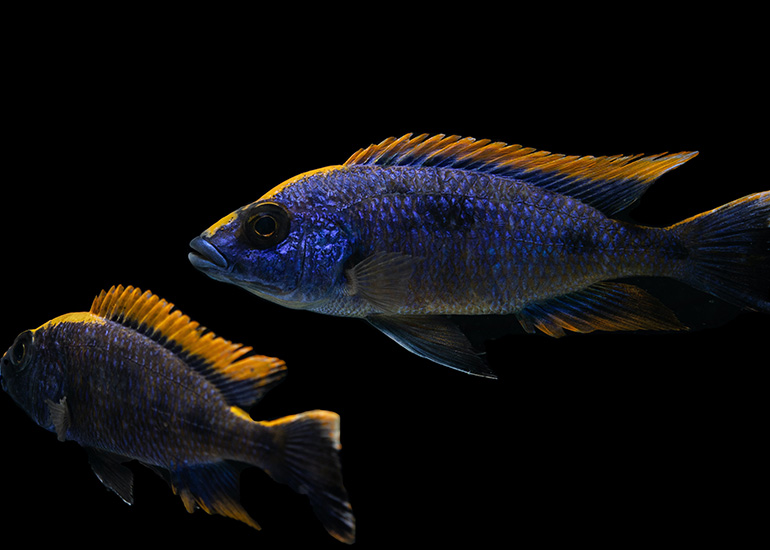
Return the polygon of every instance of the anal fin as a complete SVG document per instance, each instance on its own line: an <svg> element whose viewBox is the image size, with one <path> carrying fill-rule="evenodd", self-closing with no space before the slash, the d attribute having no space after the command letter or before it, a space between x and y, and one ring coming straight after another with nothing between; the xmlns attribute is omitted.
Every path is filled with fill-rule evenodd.
<svg viewBox="0 0 770 550"><path fill-rule="evenodd" d="M656 298L637 286L614 282L598 283L578 292L554 298L530 305L516 313L516 317L527 332L534 333L536 328L550 336L559 337L564 336L565 330L582 333L598 330L610 331L663 330L684 330L688 329L676 317L673 312Z"/></svg>
<svg viewBox="0 0 770 550"><path fill-rule="evenodd" d="M130 505L133 505L133 472L127 467L122 464L130 459L122 456L91 448L87 448L89 462L95 474L104 486L116 493L123 501Z"/></svg>
<svg viewBox="0 0 770 550"><path fill-rule="evenodd" d="M450 318L442 316L418 316L374 315L366 318L372 325L415 354L456 370L470 374L487 378L497 378L487 363L479 353L474 350L469 340Z"/></svg>
<svg viewBox="0 0 770 550"><path fill-rule="evenodd" d="M250 516L240 503L240 492L239 488L241 468L237 465L225 461L216 463L180 468L170 471L170 479L174 492L180 496L187 511L193 513L197 506L209 514L217 514L232 518L242 522L257 530L261 529L257 522Z"/></svg>

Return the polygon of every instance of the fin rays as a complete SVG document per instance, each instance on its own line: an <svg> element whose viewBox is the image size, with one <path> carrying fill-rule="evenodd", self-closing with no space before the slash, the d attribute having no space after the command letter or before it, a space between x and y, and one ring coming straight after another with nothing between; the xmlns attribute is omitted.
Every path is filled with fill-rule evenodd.
<svg viewBox="0 0 770 550"><path fill-rule="evenodd" d="M551 336L560 337L565 334L565 330L581 333L591 332L595 330L614 331L659 330L682 330L686 329L669 309L658 300L640 288L632 285L614 282L606 282L593 285L579 292L551 299L539 304L533 304L516 313L517 318L526 332L533 333L538 329Z"/></svg>
<svg viewBox="0 0 770 550"><path fill-rule="evenodd" d="M640 155L588 156L571 156L542 151L516 144L510 145L485 139L478 140L468 137L421 134L415 137L408 133L400 138L390 138L355 152L343 165L379 165L421 167L439 167L478 171L513 178L581 200L609 214L617 212L630 205L661 175L696 156L698 152L686 152L645 156Z"/></svg>
<svg viewBox="0 0 770 550"><path fill-rule="evenodd" d="M265 392L282 379L285 374L285 363L280 359L259 355L249 355L253 348L233 343L217 336L174 308L173 304L148 291L144 292L132 286L124 287L119 285L100 293L93 301L90 313L131 328L158 342L179 355L191 366L207 377L223 391L229 403L239 405L250 405L259 399Z"/></svg>

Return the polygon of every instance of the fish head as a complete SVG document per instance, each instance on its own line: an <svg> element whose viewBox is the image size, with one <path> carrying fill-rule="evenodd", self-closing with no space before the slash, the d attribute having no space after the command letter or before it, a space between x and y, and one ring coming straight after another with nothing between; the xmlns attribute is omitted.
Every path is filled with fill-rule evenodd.
<svg viewBox="0 0 770 550"><path fill-rule="evenodd" d="M35 329L25 331L19 334L11 346L0 359L0 376L3 390L39 425L49 430L53 431L49 408L49 403L58 402L64 397L68 369L77 359L67 351L71 349L67 341L72 338L71 327L81 327L87 324L105 324L103 319L88 312L64 314L47 322Z"/></svg>
<svg viewBox="0 0 770 550"><path fill-rule="evenodd" d="M318 208L304 208L272 196L243 207L225 217L190 242L193 251L188 256L191 264L213 279L237 285L263 298L293 309L312 308L327 299L342 272L341 260L348 246L345 233L333 219Z"/></svg>
<svg viewBox="0 0 770 550"><path fill-rule="evenodd" d="M36 403L36 381L38 377L38 364L41 358L40 350L35 337L35 331L27 330L18 335L11 347L7 350L0 360L0 381L3 389L21 408L34 417L34 412L37 408Z"/></svg>

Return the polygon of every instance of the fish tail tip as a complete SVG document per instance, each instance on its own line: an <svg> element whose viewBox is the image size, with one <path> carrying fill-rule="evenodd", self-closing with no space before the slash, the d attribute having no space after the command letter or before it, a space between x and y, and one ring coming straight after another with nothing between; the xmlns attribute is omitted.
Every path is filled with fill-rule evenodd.
<svg viewBox="0 0 770 550"><path fill-rule="evenodd" d="M275 439L279 443L266 469L275 480L288 485L297 492L308 496L315 513L330 535L343 542L352 543L355 539L355 520L342 479L341 466L338 453L341 448L340 439L340 418L335 412L320 410L314 410L264 423L279 433Z"/></svg>
<svg viewBox="0 0 770 550"><path fill-rule="evenodd" d="M715 209L690 218L671 227L680 237L688 252L685 267L684 279L691 285L744 309L770 313L770 222L770 192L764 191L738 199Z"/></svg>

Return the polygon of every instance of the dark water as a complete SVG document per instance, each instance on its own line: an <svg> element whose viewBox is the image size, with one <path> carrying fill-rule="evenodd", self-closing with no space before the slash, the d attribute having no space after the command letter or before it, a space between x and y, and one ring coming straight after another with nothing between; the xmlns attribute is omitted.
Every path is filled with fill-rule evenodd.
<svg viewBox="0 0 770 550"><path fill-rule="evenodd" d="M576 543L609 548L670 545L741 547L740 537L766 522L754 498L765 493L768 315L740 312L675 282L643 281L693 329L689 332L568 335L562 339L522 334L515 319L472 319L465 326L499 374L499 381L476 379L412 356L364 322L287 310L205 277L187 262L188 242L216 220L299 172L343 161L358 148L407 131L456 133L517 143L567 154L649 154L698 149L701 155L660 179L634 211L635 220L653 225L672 223L767 187L764 145L754 137L766 102L758 57L745 70L735 63L764 50L712 39L686 40L660 55L639 52L609 64L604 58L616 49L603 24L599 50L577 53L586 31L552 59L535 56L549 71L538 78L518 63L551 33L526 46L507 28L498 58L486 69L452 60L442 71L429 47L415 58L368 37L349 46L375 56L358 66L345 54L318 61L323 74L308 78L295 55L285 61L288 75L269 75L262 62L278 53L273 39L255 51L250 40L261 33L250 27L244 48L227 43L187 52L207 31L137 55L140 39L133 31L121 58L95 40L82 52L55 57L71 39L55 42L8 83L22 92L6 105L17 121L9 127L2 226L1 349L10 345L17 334L63 313L88 309L94 294L118 282L152 290L219 335L288 361L288 378L251 411L255 419L268 419L320 407L341 414L343 475L358 522L358 548L390 548L405 544L439 547L571 547ZM0 394L5 488L1 512L5 538L21 535L43 547L73 540L84 548L107 544L247 548L341 548L319 525L305 499L254 469L245 471L241 491L246 508L264 528L260 533L225 518L188 513L160 478L138 466L133 508L106 491L91 472L83 450L33 425L6 395ZM403 65L417 65L425 81L399 77ZM562 71L572 64L586 80L568 78ZM488 32L476 44L487 53ZM709 43L719 44L719 52L702 51ZM372 73L371 86L361 84L365 73ZM355 71L346 81L336 69ZM684 20L673 34L693 26Z"/></svg>

